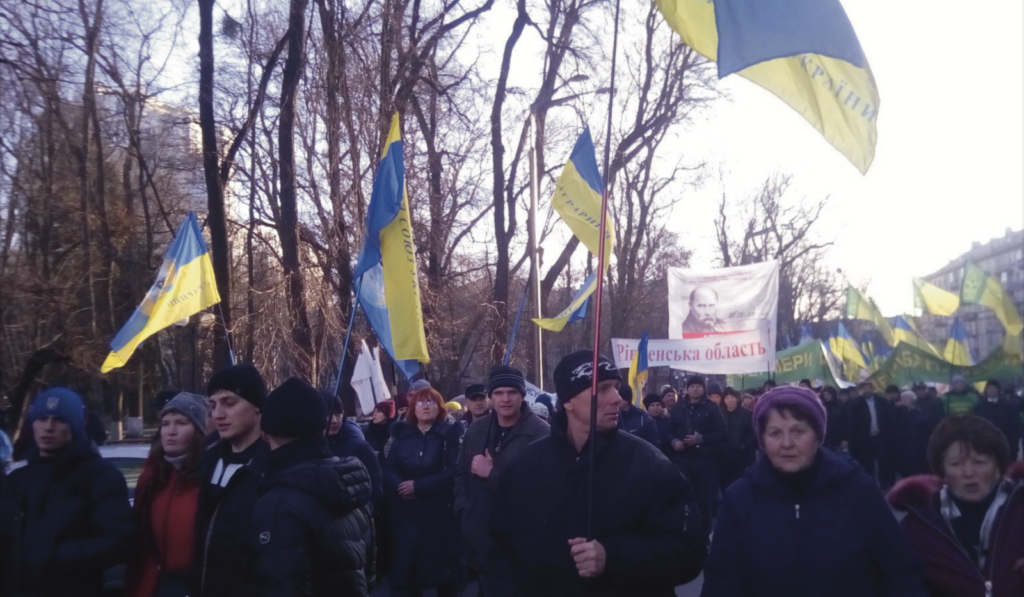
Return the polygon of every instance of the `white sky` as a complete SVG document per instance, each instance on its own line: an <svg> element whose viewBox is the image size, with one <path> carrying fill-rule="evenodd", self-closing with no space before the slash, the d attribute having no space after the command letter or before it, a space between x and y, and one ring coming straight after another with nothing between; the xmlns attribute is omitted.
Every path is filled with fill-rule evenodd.
<svg viewBox="0 0 1024 597"><path fill-rule="evenodd" d="M721 167L730 198L748 198L764 179L776 172L794 175L789 199L832 197L821 231L837 239L829 259L831 267L842 268L854 285L870 281L869 292L887 316L912 311L911 277L928 274L969 249L972 241L985 241L1024 226L1024 97L1024 4L1018 0L989 1L970 6L950 0L845 0L844 5L868 57L881 94L876 159L865 177L794 111L754 83L735 76L721 81L732 100L719 102L700 120L677 134L689 161L707 160L712 174L702 188L685 196L676 213L686 248L695 250L692 266L705 268L715 263L714 219L722 189L716 174ZM484 28L494 46L487 58L497 64L515 12L501 4L486 17ZM514 58L512 84L535 85L539 82L537 62ZM604 98L595 103L593 129L603 129ZM528 29L521 44L537 43ZM556 162L559 151L548 148L549 160Z"/></svg>

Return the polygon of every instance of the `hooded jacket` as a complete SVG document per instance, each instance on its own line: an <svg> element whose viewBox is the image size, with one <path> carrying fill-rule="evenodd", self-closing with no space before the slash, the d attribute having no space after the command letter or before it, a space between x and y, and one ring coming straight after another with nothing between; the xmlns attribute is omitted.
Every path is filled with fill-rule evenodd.
<svg viewBox="0 0 1024 597"><path fill-rule="evenodd" d="M518 423L509 430L498 446L495 413L490 413L475 421L466 433L459 456L455 478L455 512L461 521L467 562L474 569L481 569L487 562L490 543L489 524L498 483L504 469L531 443L550 434L550 427L532 412L529 404L524 401L520 408L521 417ZM484 454L486 448L493 457L494 466L486 480L471 473L472 460L475 456Z"/></svg>
<svg viewBox="0 0 1024 597"><path fill-rule="evenodd" d="M801 483L793 486L775 469L768 458L761 458L737 481L730 486L721 505L704 574L703 597L927 597L920 566L874 482L857 467L821 447L811 468L806 470Z"/></svg>
<svg viewBox="0 0 1024 597"><path fill-rule="evenodd" d="M979 568L968 556L941 512L940 495L943 484L941 478L930 475L920 475L901 480L888 494L887 499L895 510L906 513L901 525L911 545L924 561L926 582L932 597L1019 597L1024 594L1024 571L1012 569L1019 562L1024 561L1024 463L1017 463L1008 473L1000 488L1006 495L1006 501L998 509L989 534L988 557L983 568Z"/></svg>
<svg viewBox="0 0 1024 597"><path fill-rule="evenodd" d="M327 441L333 455L341 459L352 457L356 458L366 467L372 486L372 503L376 509L379 505L383 496L383 474L380 462L375 452L362 433L357 427L347 424L348 419L346 417L346 424L341 425L338 433L332 436L328 436Z"/></svg>
<svg viewBox="0 0 1024 597"><path fill-rule="evenodd" d="M84 433L75 433L71 442L52 456L42 458L34 446L27 465L13 472L4 480L0 502L0 595L36 595L42 597L78 597L103 595L103 570L127 561L135 530L126 482L121 472L112 464L102 458Z"/></svg>
<svg viewBox="0 0 1024 597"><path fill-rule="evenodd" d="M253 509L251 530L247 533L255 555L255 572L259 597L345 596L366 596L368 591L366 571L372 544L371 480L364 466L355 458L340 459L331 455L323 438L314 436L298 439L271 452L258 487L259 498Z"/></svg>
<svg viewBox="0 0 1024 597"><path fill-rule="evenodd" d="M490 526L493 542L489 564L505 594L525 597L626 596L658 597L674 595L674 587L697 578L706 554L706 540L691 486L674 465L650 443L618 430L597 434L593 503L593 533L606 550L605 572L595 579L581 579L570 552L568 540L587 536L588 472L591 466L589 441L578 453L567 436L568 419L564 410L553 415L550 435L529 445L507 466L500 480Z"/></svg>

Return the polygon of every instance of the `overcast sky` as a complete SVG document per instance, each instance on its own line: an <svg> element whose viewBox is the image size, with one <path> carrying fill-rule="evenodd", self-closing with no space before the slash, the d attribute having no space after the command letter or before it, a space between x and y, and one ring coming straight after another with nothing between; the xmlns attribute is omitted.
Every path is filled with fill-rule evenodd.
<svg viewBox="0 0 1024 597"><path fill-rule="evenodd" d="M729 76L720 83L731 96L679 134L680 151L709 163L715 174L696 192L689 190L677 212L687 248L695 250L693 267L707 267L715 264L713 222L722 189L716 175L721 168L728 192L731 197L749 197L766 177L776 172L794 175L790 199L832 197L823 230L837 239L829 260L832 267L843 269L855 285L870 281L869 292L887 316L912 311L911 277L928 274L969 249L973 240L984 241L1024 225L1024 100L1021 93L1024 86L1024 2L997 0L971 6L949 0L846 0L844 4L870 63L881 95L876 158L868 174L864 176L794 111L766 91L744 79ZM498 58L515 14L498 5L485 21ZM513 60L513 82L524 85L537 84L536 61ZM597 105L592 119L603 118L604 105Z"/></svg>

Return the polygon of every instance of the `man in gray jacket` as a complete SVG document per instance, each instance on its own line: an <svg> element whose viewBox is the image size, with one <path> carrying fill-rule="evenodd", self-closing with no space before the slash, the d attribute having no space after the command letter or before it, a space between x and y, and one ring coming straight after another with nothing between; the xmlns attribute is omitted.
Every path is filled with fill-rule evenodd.
<svg viewBox="0 0 1024 597"><path fill-rule="evenodd" d="M493 580L485 566L491 541L489 527L496 489L501 472L527 445L550 434L550 427L532 412L525 400L525 381L521 372L508 366L497 366L490 372L487 389L494 410L472 423L464 438L458 461L455 482L455 511L461 520L467 563L480 573L481 589L485 597L494 594L494 588L488 585Z"/></svg>

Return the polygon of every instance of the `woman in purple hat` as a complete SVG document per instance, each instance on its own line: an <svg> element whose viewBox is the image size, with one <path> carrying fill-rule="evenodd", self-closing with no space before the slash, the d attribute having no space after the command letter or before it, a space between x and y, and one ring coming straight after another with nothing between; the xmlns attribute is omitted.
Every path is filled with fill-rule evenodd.
<svg viewBox="0 0 1024 597"><path fill-rule="evenodd" d="M921 567L874 481L859 469L822 446L827 426L827 411L813 391L792 385L769 390L757 401L753 413L754 428L763 456L726 492L714 530L710 554L704 569L703 597L775 596L798 597L927 597Z"/></svg>

